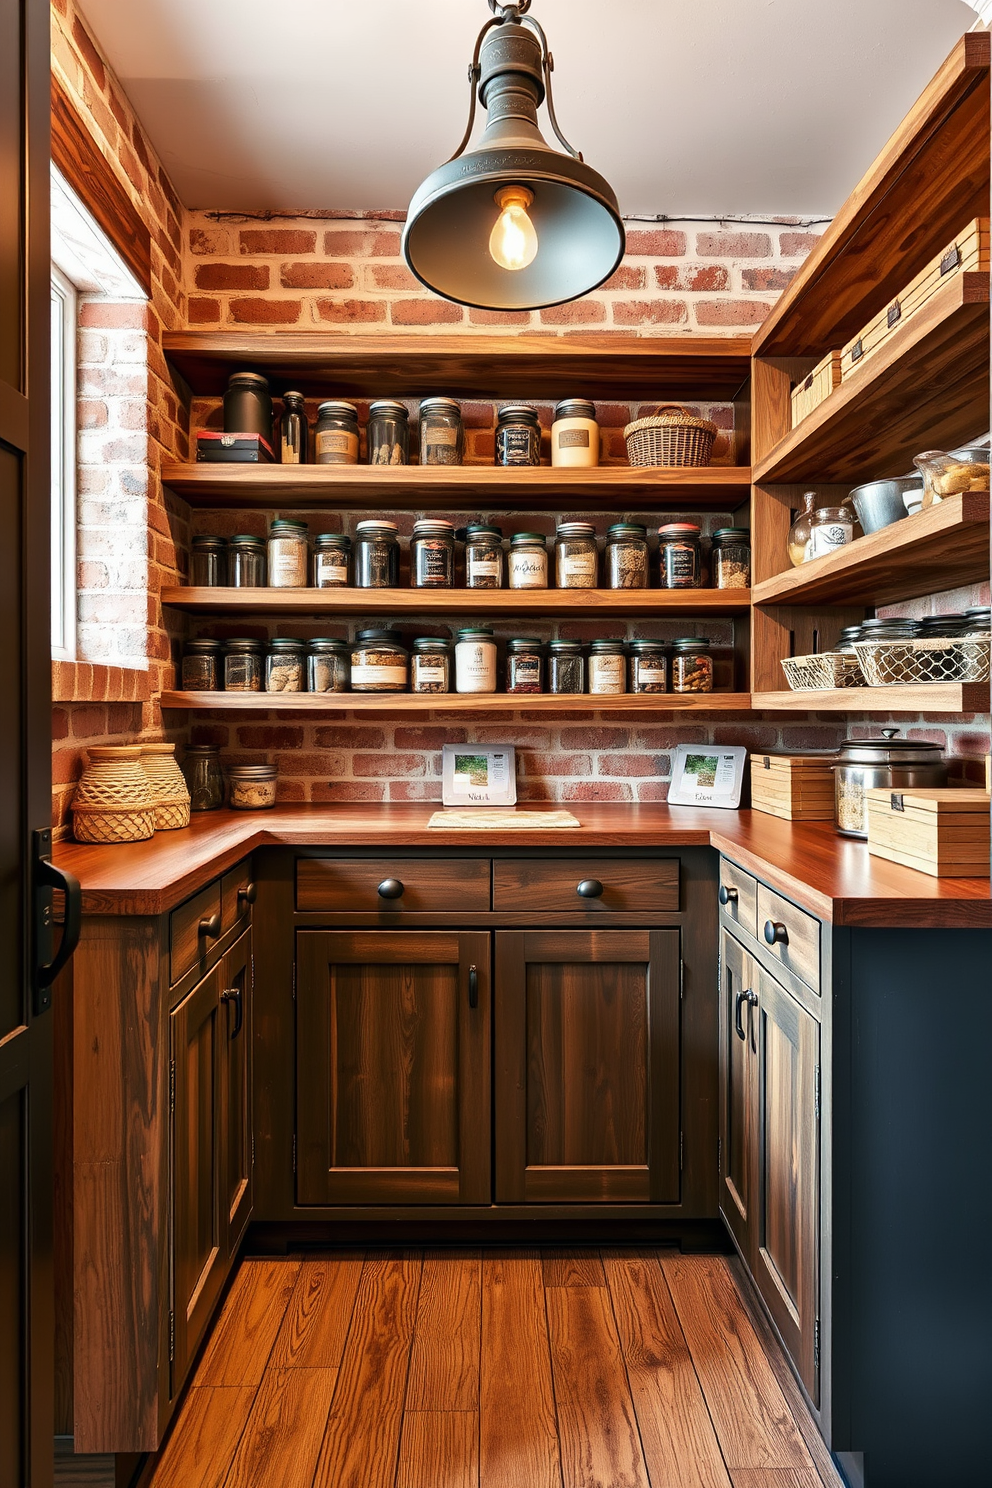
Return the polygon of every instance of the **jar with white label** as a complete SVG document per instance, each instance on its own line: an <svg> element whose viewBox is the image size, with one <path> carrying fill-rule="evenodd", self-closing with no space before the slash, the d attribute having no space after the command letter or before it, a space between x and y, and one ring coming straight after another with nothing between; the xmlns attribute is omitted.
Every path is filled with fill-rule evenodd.
<svg viewBox="0 0 992 1488"><path fill-rule="evenodd" d="M506 405L498 410L495 440L495 463L502 467L540 466L541 430L537 411L528 405Z"/></svg>
<svg viewBox="0 0 992 1488"><path fill-rule="evenodd" d="M493 630L483 627L461 629L457 633L455 648L455 689L457 693L472 694L494 693L496 689L496 646Z"/></svg>
<svg viewBox="0 0 992 1488"><path fill-rule="evenodd" d="M268 587L307 588L309 565L308 530L305 524L285 519L274 519L270 525L268 544Z"/></svg>
<svg viewBox="0 0 992 1488"><path fill-rule="evenodd" d="M403 692L408 686L409 654L395 631L374 629L358 631L351 652L351 687L353 692Z"/></svg>
<svg viewBox="0 0 992 1488"><path fill-rule="evenodd" d="M343 534L321 534L314 539L314 586L320 589L348 586L349 558L351 546L350 538Z"/></svg>
<svg viewBox="0 0 992 1488"><path fill-rule="evenodd" d="M507 662L506 693L539 694L543 692L544 659L541 642L535 638L516 638L507 641Z"/></svg>
<svg viewBox="0 0 992 1488"><path fill-rule="evenodd" d="M453 400L445 397L432 397L422 401L420 405L420 464L426 466L436 466L440 465L461 466L464 454L464 428L459 404Z"/></svg>
<svg viewBox="0 0 992 1488"><path fill-rule="evenodd" d="M588 691L590 695L613 695L627 693L627 678L626 643L616 640L598 639L591 642L588 663Z"/></svg>
<svg viewBox="0 0 992 1488"><path fill-rule="evenodd" d="M510 589L544 589L548 587L548 555L544 536L533 532L522 532L512 535L508 559L509 585Z"/></svg>
<svg viewBox="0 0 992 1488"><path fill-rule="evenodd" d="M448 639L421 637L414 640L411 661L411 691L420 694L441 694L450 692L451 649L453 644Z"/></svg>
<svg viewBox="0 0 992 1488"><path fill-rule="evenodd" d="M451 588L454 582L454 528L452 523L435 519L421 519L414 523L410 547L410 582L412 587L425 588Z"/></svg>
<svg viewBox="0 0 992 1488"><path fill-rule="evenodd" d="M668 668L666 655L663 644L656 640L638 639L630 643L631 662L630 689L632 693L661 694L667 691Z"/></svg>
<svg viewBox="0 0 992 1488"><path fill-rule="evenodd" d="M358 523L355 530L354 582L356 587L369 588L394 588L398 585L400 552L396 524L385 520L367 519Z"/></svg>
<svg viewBox="0 0 992 1488"><path fill-rule="evenodd" d="M561 523L557 528L555 551L556 586L562 589L591 589L597 586L598 559L595 529L592 524L584 522Z"/></svg>
<svg viewBox="0 0 992 1488"><path fill-rule="evenodd" d="M593 467L599 465L600 434L593 403L582 399L568 399L557 404L551 433L552 465L564 467Z"/></svg>
<svg viewBox="0 0 992 1488"><path fill-rule="evenodd" d="M343 465L357 465L359 452L359 430L357 409L350 403L338 400L329 400L318 405L314 439L314 460L316 464Z"/></svg>
<svg viewBox="0 0 992 1488"><path fill-rule="evenodd" d="M847 506L820 507L813 513L809 540L806 545L806 561L819 557L843 547L853 540L854 515Z"/></svg>
<svg viewBox="0 0 992 1488"><path fill-rule="evenodd" d="M465 541L465 555L466 587L472 589L501 589L503 582L504 559L502 528L485 524L471 524L466 528Z"/></svg>

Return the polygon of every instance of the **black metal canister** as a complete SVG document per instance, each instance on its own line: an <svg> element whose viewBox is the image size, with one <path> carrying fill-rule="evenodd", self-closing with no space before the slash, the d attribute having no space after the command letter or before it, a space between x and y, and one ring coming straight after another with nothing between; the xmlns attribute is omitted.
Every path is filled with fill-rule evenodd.
<svg viewBox="0 0 992 1488"><path fill-rule="evenodd" d="M273 444L273 407L267 379L260 374L245 371L234 373L230 376L223 403L225 433L254 433L263 437L271 448Z"/></svg>

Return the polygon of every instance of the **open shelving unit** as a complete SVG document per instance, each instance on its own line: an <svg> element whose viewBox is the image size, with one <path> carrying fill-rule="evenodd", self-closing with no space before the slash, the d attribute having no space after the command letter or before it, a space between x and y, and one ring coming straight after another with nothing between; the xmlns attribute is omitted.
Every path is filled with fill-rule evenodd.
<svg viewBox="0 0 992 1488"><path fill-rule="evenodd" d="M484 616L494 620L522 615L547 619L591 617L613 620L633 615L663 619L685 616L714 617L748 614L750 606L750 590L587 590L373 589L266 589L181 587L163 590L162 601L166 606L202 615L255 614L262 616L360 615L421 616Z"/></svg>
<svg viewBox="0 0 992 1488"><path fill-rule="evenodd" d="M596 696L585 694L456 694L362 693L290 694L166 691L160 696L163 709L240 711L398 713L414 712L491 713L521 712L562 713L572 716L594 712L636 713L645 718L657 717L659 710L710 713L747 711L752 706L749 693L715 692L709 694L663 695L632 694Z"/></svg>
<svg viewBox="0 0 992 1488"><path fill-rule="evenodd" d="M929 683L800 692L784 690L752 693L752 705L756 710L823 711L852 713L908 713L955 714L988 712L990 693L989 684L967 683Z"/></svg>

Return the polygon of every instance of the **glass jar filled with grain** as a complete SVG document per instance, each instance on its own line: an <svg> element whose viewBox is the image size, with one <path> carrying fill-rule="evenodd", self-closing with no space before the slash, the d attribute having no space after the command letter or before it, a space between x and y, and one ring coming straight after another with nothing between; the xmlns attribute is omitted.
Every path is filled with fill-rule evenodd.
<svg viewBox="0 0 992 1488"><path fill-rule="evenodd" d="M314 438L314 463L329 465L357 465L359 456L359 426L357 409L353 404L339 400L327 400L318 406Z"/></svg>
<svg viewBox="0 0 992 1488"><path fill-rule="evenodd" d="M710 643L707 638L677 638L672 644L671 683L673 692L681 694L713 692L713 660L709 650Z"/></svg>
<svg viewBox="0 0 992 1488"><path fill-rule="evenodd" d="M700 532L698 525L687 523L670 523L659 528L659 582L662 589L683 589L700 587L702 571Z"/></svg>
<svg viewBox="0 0 992 1488"><path fill-rule="evenodd" d="M465 437L460 405L448 397L432 397L422 401L420 405L420 464L430 466L460 466L463 462Z"/></svg>
<svg viewBox="0 0 992 1488"><path fill-rule="evenodd" d="M370 404L367 431L368 465L402 466L408 464L410 437L408 411L404 403L391 399L382 399Z"/></svg>
<svg viewBox="0 0 992 1488"><path fill-rule="evenodd" d="M543 535L531 532L522 532L512 535L508 560L509 588L514 589L546 589L548 585L548 558L546 541Z"/></svg>
<svg viewBox="0 0 992 1488"><path fill-rule="evenodd" d="M349 578L349 561L351 546L350 538L344 534L320 534L314 540L314 585L319 589L347 587Z"/></svg>
<svg viewBox="0 0 992 1488"><path fill-rule="evenodd" d="M293 588L304 588L308 586L309 572L309 557L308 530L305 524L288 519L279 518L271 521L268 544L268 587Z"/></svg>
<svg viewBox="0 0 992 1488"><path fill-rule="evenodd" d="M240 810L267 809L276 806L278 771L275 765L258 764L231 766L227 768L228 792L228 803L231 808Z"/></svg>
<svg viewBox="0 0 992 1488"><path fill-rule="evenodd" d="M295 693L306 691L306 642L290 638L275 638L269 641L266 656L265 679L265 691L272 693Z"/></svg>
<svg viewBox="0 0 992 1488"><path fill-rule="evenodd" d="M452 643L449 639L424 637L414 639L411 660L411 691L421 694L441 694L450 692Z"/></svg>
<svg viewBox="0 0 992 1488"><path fill-rule="evenodd" d="M228 545L226 538L210 535L192 537L191 548L191 582L194 587L216 587L225 585L227 581L226 553Z"/></svg>
<svg viewBox="0 0 992 1488"><path fill-rule="evenodd" d="M391 630L370 629L358 631L351 649L351 687L353 692L404 692L408 687L409 653L403 645L397 632Z"/></svg>
<svg viewBox="0 0 992 1488"><path fill-rule="evenodd" d="M589 589L597 587L598 559L595 529L591 523L577 521L560 524L557 529L555 544L555 570L557 587L563 589Z"/></svg>
<svg viewBox="0 0 992 1488"><path fill-rule="evenodd" d="M452 523L443 520L421 519L414 524L410 549L410 587L425 588L452 588L454 581L454 528Z"/></svg>
<svg viewBox="0 0 992 1488"><path fill-rule="evenodd" d="M607 587L611 589L639 589L648 587L649 573L647 530L643 525L632 523L615 523L608 528L604 555Z"/></svg>
<svg viewBox="0 0 992 1488"><path fill-rule="evenodd" d="M252 638L232 638L226 644L224 650L224 686L226 691L249 692L261 692L263 685L263 658L265 647L262 641Z"/></svg>
<svg viewBox="0 0 992 1488"><path fill-rule="evenodd" d="M622 640L596 639L591 642L588 666L588 691L590 695L610 695L627 693L627 646Z"/></svg>
<svg viewBox="0 0 992 1488"><path fill-rule="evenodd" d="M742 528L720 528L713 534L711 560L713 585L719 589L745 589L751 586L751 556L750 531Z"/></svg>
<svg viewBox="0 0 992 1488"><path fill-rule="evenodd" d="M569 639L558 639L550 642L548 648L548 681L549 691L553 694L581 694L585 692L585 661L581 642Z"/></svg>
<svg viewBox="0 0 992 1488"><path fill-rule="evenodd" d="M228 582L233 587L245 588L252 587L264 587L266 583L266 544L264 539L248 534L240 534L230 538L228 544Z"/></svg>
<svg viewBox="0 0 992 1488"><path fill-rule="evenodd" d="M357 523L355 536L354 581L356 587L367 588L392 588L398 585L400 552L396 524L385 520L369 519Z"/></svg>
<svg viewBox="0 0 992 1488"><path fill-rule="evenodd" d="M183 691L216 691L220 689L220 660L223 647L219 641L208 638L197 638L186 641L181 666L181 683Z"/></svg>
<svg viewBox="0 0 992 1488"><path fill-rule="evenodd" d="M661 694L667 692L668 668L666 653L663 643L657 640L639 639L630 642L630 689L632 693Z"/></svg>
<svg viewBox="0 0 992 1488"><path fill-rule="evenodd" d="M506 693L538 694L543 691L544 658L541 642L535 638L514 638L507 641L506 676Z"/></svg>
<svg viewBox="0 0 992 1488"><path fill-rule="evenodd" d="M348 690L350 674L350 645L343 640L332 638L313 638L307 645L307 690L312 693L342 693Z"/></svg>
<svg viewBox="0 0 992 1488"><path fill-rule="evenodd" d="M502 528L485 524L471 524L466 529L465 544L466 587L472 589L500 589L503 584L504 558Z"/></svg>

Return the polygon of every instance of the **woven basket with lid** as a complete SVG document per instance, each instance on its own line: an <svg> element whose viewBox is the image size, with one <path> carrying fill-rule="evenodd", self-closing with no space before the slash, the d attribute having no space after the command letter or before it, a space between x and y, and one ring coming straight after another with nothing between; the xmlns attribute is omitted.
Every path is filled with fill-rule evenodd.
<svg viewBox="0 0 992 1488"><path fill-rule="evenodd" d="M639 419L627 425L624 432L629 463L633 467L696 467L708 465L718 428L716 424L690 413L682 405L666 404L661 407L657 415Z"/></svg>
<svg viewBox="0 0 992 1488"><path fill-rule="evenodd" d="M175 757L176 744L170 743L151 743L140 745L140 762L142 770L150 787L155 806L155 825L157 830L185 829L190 823L190 793Z"/></svg>
<svg viewBox="0 0 992 1488"><path fill-rule="evenodd" d="M155 828L155 805L149 783L141 767L139 745L129 746L94 746L87 751L88 764L77 787L72 806L74 835L78 841L98 843L121 843L144 840L153 836Z"/></svg>

